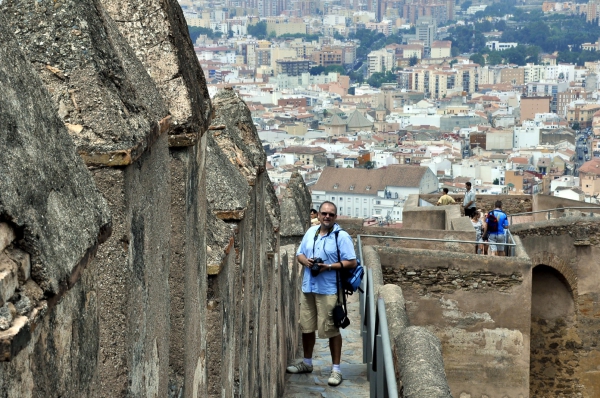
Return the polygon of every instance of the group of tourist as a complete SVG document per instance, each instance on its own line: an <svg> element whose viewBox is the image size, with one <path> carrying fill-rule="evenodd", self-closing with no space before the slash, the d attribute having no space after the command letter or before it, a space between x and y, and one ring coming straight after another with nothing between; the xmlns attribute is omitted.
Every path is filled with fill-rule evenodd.
<svg viewBox="0 0 600 398"><path fill-rule="evenodd" d="M480 254L498 256L504 256L507 236L507 228L509 224L507 216L502 210L502 202L498 199L494 205L494 209L487 213L476 208L476 196L472 189L472 183L466 182L466 191L462 205L465 216L469 217L476 232L476 242L482 242L475 246L475 254ZM437 205L449 205L457 203L448 193L448 188L443 188L444 193L437 202Z"/></svg>

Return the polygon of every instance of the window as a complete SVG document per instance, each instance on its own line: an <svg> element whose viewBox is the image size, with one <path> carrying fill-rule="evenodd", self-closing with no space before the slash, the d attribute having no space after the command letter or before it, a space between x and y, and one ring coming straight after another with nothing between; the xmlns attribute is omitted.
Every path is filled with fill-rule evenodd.
<svg viewBox="0 0 600 398"><path fill-rule="evenodd" d="M343 197L339 197L339 200L342 201L343 201Z"/></svg>
<svg viewBox="0 0 600 398"><path fill-rule="evenodd" d="M331 201L335 201L335 197L331 197Z"/></svg>
<svg viewBox="0 0 600 398"><path fill-rule="evenodd" d="M341 215L343 211L343 207L340 207L339 210L340 215Z"/></svg>
<svg viewBox="0 0 600 398"><path fill-rule="evenodd" d="M319 197L317 194L316 199L320 199L320 195Z"/></svg>
<svg viewBox="0 0 600 398"><path fill-rule="evenodd" d="M376 203L378 205L382 204L381 203L381 201L377 200Z"/></svg>
<svg viewBox="0 0 600 398"><path fill-rule="evenodd" d="M351 202L351 198L347 198L347 201L350 202Z"/></svg>
<svg viewBox="0 0 600 398"><path fill-rule="evenodd" d="M355 208L355 213L358 217L359 213L359 208L357 208L359 207Z"/></svg>
<svg viewBox="0 0 600 398"><path fill-rule="evenodd" d="M366 198L362 201L365 203L367 203L367 199Z"/></svg>

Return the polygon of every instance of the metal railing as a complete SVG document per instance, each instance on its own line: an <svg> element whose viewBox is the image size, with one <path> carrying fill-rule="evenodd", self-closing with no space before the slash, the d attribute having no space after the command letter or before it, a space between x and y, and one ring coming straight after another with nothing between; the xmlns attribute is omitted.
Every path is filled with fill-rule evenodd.
<svg viewBox="0 0 600 398"><path fill-rule="evenodd" d="M361 333L363 345L363 361L368 367L367 377L370 383L370 398L398 398L398 394L392 353L384 301L380 296L375 304L375 294L373 284L372 269L368 269L360 285L363 291L360 295L360 311L362 322ZM364 264L362 251L361 236L358 234L357 241L360 261Z"/></svg>
<svg viewBox="0 0 600 398"><path fill-rule="evenodd" d="M369 235L363 234L359 237L366 237L384 239L397 239L401 240L424 241L440 242L449 243L463 243L477 245L495 245L498 243L492 242L483 242L464 240L447 239L427 238L407 237L395 236ZM515 252L516 244L510 230L506 229L506 243L499 243L507 249L507 255L514 256ZM359 251L362 251L362 247L361 249L359 245ZM360 239L358 241L360 244Z"/></svg>
<svg viewBox="0 0 600 398"><path fill-rule="evenodd" d="M596 210L600 212L600 207L596 206L594 207L589 206L585 207L562 207L550 209L540 210L528 212L514 213L507 216L510 218L510 224L513 224L513 216L523 216L544 213L546 213L546 219L548 220L552 219L551 214L553 212L563 213L565 210ZM590 211L589 216L593 216L594 212Z"/></svg>

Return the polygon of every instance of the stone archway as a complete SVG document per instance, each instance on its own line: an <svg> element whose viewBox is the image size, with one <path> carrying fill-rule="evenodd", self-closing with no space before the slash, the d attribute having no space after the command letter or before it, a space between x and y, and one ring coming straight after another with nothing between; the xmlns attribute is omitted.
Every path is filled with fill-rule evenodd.
<svg viewBox="0 0 600 398"><path fill-rule="evenodd" d="M577 334L577 288L575 274L564 259L552 253L543 252L532 257L533 266L532 273L531 324L530 345L531 349L530 362L530 397L550 396L555 397L567 397L574 396L578 390L578 381L575 376L578 365L578 356L577 351L580 344Z"/></svg>

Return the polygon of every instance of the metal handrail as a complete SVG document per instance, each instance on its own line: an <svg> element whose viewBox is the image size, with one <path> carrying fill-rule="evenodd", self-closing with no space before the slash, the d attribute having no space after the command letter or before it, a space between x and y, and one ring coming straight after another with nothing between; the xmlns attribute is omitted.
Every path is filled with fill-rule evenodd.
<svg viewBox="0 0 600 398"><path fill-rule="evenodd" d="M513 224L513 216L518 216L535 214L546 213L546 219L549 220L551 219L551 212L563 212L566 210L597 210L600 211L600 207L596 206L595 207L589 206L581 207L575 206L573 207L562 207L550 209L540 210L528 212L514 213L507 216L510 217L510 223ZM590 217L594 212L590 211Z"/></svg>
<svg viewBox="0 0 600 398"><path fill-rule="evenodd" d="M555 211L563 211L568 209L583 210L600 210L600 207L596 206L595 207L589 206L585 207L562 207L550 209L540 210L527 212L515 213L508 215L511 216L516 216L541 213Z"/></svg>
<svg viewBox="0 0 600 398"><path fill-rule="evenodd" d="M442 242L453 243L458 243L479 244L497 244L495 243L461 240L448 239L426 238L407 237L395 236L373 235L367 235L363 234L362 237L382 238L387 239L399 239L403 240L426 241ZM501 245L508 246L516 246L516 243L514 243L514 240L510 234L512 243L504 243ZM506 231L510 231L507 228Z"/></svg>
<svg viewBox="0 0 600 398"><path fill-rule="evenodd" d="M362 322L361 332L363 344L363 362L368 365L367 377L370 383L370 398L398 398L398 394L392 353L384 301L380 296L375 304L372 269L368 269L361 283L363 292L360 296L360 310ZM357 241L360 260L364 265L361 240L361 235L357 235Z"/></svg>

